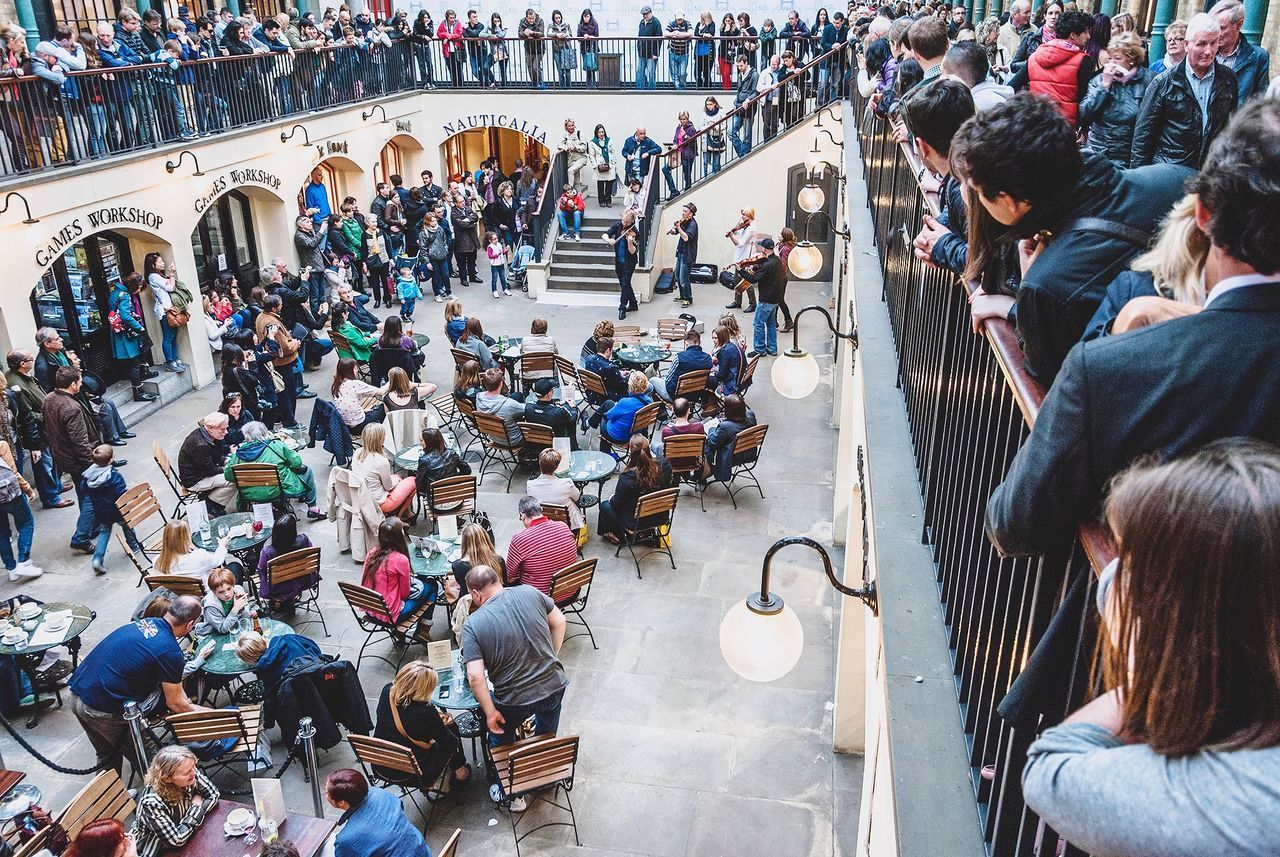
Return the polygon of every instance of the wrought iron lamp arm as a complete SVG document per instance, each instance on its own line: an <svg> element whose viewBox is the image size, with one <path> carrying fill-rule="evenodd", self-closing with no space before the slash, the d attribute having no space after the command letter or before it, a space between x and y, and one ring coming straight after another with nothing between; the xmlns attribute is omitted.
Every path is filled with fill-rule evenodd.
<svg viewBox="0 0 1280 857"><path fill-rule="evenodd" d="M771 595L770 590L771 568L772 559L777 552L792 545L804 545L816 551L822 560L825 573L831 586L843 595L857 598L873 610L877 609L875 581L865 583L862 588L849 587L837 579L830 557L824 547L812 539L802 536L793 536L777 540L767 551L763 561L760 592L748 597L747 605L754 612L765 615L776 614L782 610L782 600Z"/></svg>
<svg viewBox="0 0 1280 857"><path fill-rule="evenodd" d="M179 155L177 160L166 160L165 167L167 173L172 174L180 167L182 163L188 155L191 157L195 169L192 176L203 176L204 174L200 167L196 154L190 150L182 150Z"/></svg>
<svg viewBox="0 0 1280 857"><path fill-rule="evenodd" d="M280 135L280 139L282 143L288 142L300 130L303 132L304 138L303 144L310 146L309 134L305 126L296 123L287 133L282 131Z"/></svg>
<svg viewBox="0 0 1280 857"><path fill-rule="evenodd" d="M3 208L0 208L0 216L9 210L10 205L10 201L14 196L21 200L26 212L26 217L22 222L29 225L37 223L40 221L32 217L28 200L20 193L16 191L11 191L5 196Z"/></svg>

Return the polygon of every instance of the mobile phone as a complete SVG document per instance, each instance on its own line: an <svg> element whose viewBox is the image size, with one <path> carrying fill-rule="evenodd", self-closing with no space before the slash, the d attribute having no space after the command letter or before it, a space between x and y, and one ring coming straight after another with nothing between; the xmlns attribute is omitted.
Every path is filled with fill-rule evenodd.
<svg viewBox="0 0 1280 857"><path fill-rule="evenodd" d="M448 699L451 694L451 688L445 687L440 691L439 696L442 699Z"/></svg>

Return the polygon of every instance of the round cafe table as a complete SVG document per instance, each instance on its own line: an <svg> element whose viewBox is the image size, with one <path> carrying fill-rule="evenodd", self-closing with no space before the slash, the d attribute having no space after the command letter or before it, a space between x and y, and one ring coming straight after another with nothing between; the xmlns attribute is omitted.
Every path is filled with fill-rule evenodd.
<svg viewBox="0 0 1280 857"><path fill-rule="evenodd" d="M392 463L398 468L408 473L416 473L417 471L422 447L418 443L403 448L396 453ZM458 453L459 449L455 435L448 429L440 427L440 431L448 449Z"/></svg>
<svg viewBox="0 0 1280 857"><path fill-rule="evenodd" d="M425 555L420 547L421 542L415 540L410 550L411 573L418 577L440 581L452 572L452 557L458 549L458 543L453 540L440 540L434 537L426 537L439 550Z"/></svg>
<svg viewBox="0 0 1280 857"><path fill-rule="evenodd" d="M623 363L643 369L650 365L656 366L665 359L669 359L670 355L664 348L653 345L632 345L619 348L615 351L615 356Z"/></svg>
<svg viewBox="0 0 1280 857"><path fill-rule="evenodd" d="M414 343L417 349L421 350L423 348L430 342L430 337L426 334L418 333L410 334L410 337Z"/></svg>
<svg viewBox="0 0 1280 857"><path fill-rule="evenodd" d="M246 527L246 532L231 539L228 544L227 552L239 561L244 571L243 583L245 583L252 598L257 599L257 570L258 558L261 548L271 537L271 523L265 523L261 531L255 533L252 529L253 514L249 512L237 512L210 519L210 532L208 540L198 531L193 532L192 537L193 543L198 547L211 552L216 550L218 533L223 530L229 531L243 525Z"/></svg>
<svg viewBox="0 0 1280 857"><path fill-rule="evenodd" d="M508 373L512 390L517 387L517 370L521 353L521 345L524 337L504 337L503 348L500 352L497 344L491 347L495 356L501 359Z"/></svg>
<svg viewBox="0 0 1280 857"><path fill-rule="evenodd" d="M592 450L576 450L571 453L568 467L557 471L556 475L570 480L583 492L578 502L580 508L584 510L598 504L603 487L603 483L616 472L619 462L610 454ZM585 493L585 487L592 482L598 483L597 495L593 496Z"/></svg>
<svg viewBox="0 0 1280 857"><path fill-rule="evenodd" d="M234 650L235 643L243 631L233 631L225 634L213 634L200 639L198 646L201 648L209 642L215 643L215 649L206 660L202 669L208 674L222 676L239 676L253 671L253 667L241 660ZM259 621L263 629L263 635L267 640L293 632L292 627L281 621L267 617L260 617Z"/></svg>
<svg viewBox="0 0 1280 857"><path fill-rule="evenodd" d="M0 644L0 656L11 656L18 668L27 674L32 686L33 700L31 715L27 722L27 728L33 728L39 720L40 707L40 690L37 678L37 670L44 658L45 652L58 646L66 645L72 657L72 669L78 668L78 655L81 646L80 637L87 628L96 618L96 612L84 605L70 602L46 602L42 604L33 600L24 603L38 605L41 609L22 621L34 621L38 623L34 630L27 632L27 639L17 646L10 644ZM50 613L70 612L70 622L62 631L52 632L46 630L46 618ZM14 598L7 602L15 612L10 614L10 621L18 622L16 610L23 606Z"/></svg>

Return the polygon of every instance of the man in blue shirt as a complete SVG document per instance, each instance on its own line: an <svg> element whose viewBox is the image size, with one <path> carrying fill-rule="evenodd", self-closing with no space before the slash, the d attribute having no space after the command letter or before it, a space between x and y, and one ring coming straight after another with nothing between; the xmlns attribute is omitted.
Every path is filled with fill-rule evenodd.
<svg viewBox="0 0 1280 857"><path fill-rule="evenodd" d="M338 823L341 827L334 839L334 857L431 857L431 853L422 835L408 820L399 799L386 790L370 786L362 772L347 768L330 773L326 782L326 797L331 806L344 811Z"/></svg>
<svg viewBox="0 0 1280 857"><path fill-rule="evenodd" d="M330 207L328 191L323 183L324 171L318 167L311 172L310 181L304 188L304 202L306 209L306 213L312 217L314 224L318 227L328 219L332 212Z"/></svg>
<svg viewBox="0 0 1280 857"><path fill-rule="evenodd" d="M699 332L691 328L684 335L684 349L675 355L672 365L665 379L665 389L661 386L655 387L655 391L668 402L673 402L680 379L685 373L701 370L711 370L712 366L711 356L704 351L701 345L701 336ZM690 394L690 398L698 398L696 394Z"/></svg>
<svg viewBox="0 0 1280 857"><path fill-rule="evenodd" d="M122 715L126 701L137 701L144 712L156 707L162 698L169 711L175 713L206 709L191 702L182 686L183 670L186 660L177 640L191 633L202 612L201 601L193 596L181 596L174 600L163 618L145 618L112 631L86 656L73 675L69 687L73 695L71 707L95 750L98 765L109 764L119 773L123 763L122 748L127 742L127 725Z"/></svg>

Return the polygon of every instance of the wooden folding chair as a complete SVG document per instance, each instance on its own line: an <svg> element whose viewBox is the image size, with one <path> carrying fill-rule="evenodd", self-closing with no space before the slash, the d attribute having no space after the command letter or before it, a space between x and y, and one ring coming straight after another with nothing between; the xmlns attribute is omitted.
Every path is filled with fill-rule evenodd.
<svg viewBox="0 0 1280 857"><path fill-rule="evenodd" d="M143 551L141 561L127 542L123 533L119 530L115 530L114 534L117 541L124 552L140 575L140 579L137 586L141 586L146 580L149 572L153 569L153 564Z"/></svg>
<svg viewBox="0 0 1280 857"><path fill-rule="evenodd" d="M694 434L673 434L663 438L663 453L679 483L691 485L699 497L704 513L705 509L704 491L705 453L706 434L701 433Z"/></svg>
<svg viewBox="0 0 1280 857"><path fill-rule="evenodd" d="M306 612L314 613L322 625L326 638L329 635L323 609L319 602L319 579L321 547L309 547L278 555L269 560L267 566L267 578L270 590L273 593L290 582L315 575L314 583L299 593L295 606ZM317 620L313 619L300 623L307 624Z"/></svg>
<svg viewBox="0 0 1280 857"><path fill-rule="evenodd" d="M474 361L479 362L475 354L469 351L454 347L450 347L450 352L455 363L455 368L462 368L467 362Z"/></svg>
<svg viewBox="0 0 1280 857"><path fill-rule="evenodd" d="M547 503L541 503L544 515L550 520L563 522L567 526L577 535L577 530L574 530L570 517L569 509L566 505ZM583 556L581 544L579 544L577 550L579 557Z"/></svg>
<svg viewBox="0 0 1280 857"><path fill-rule="evenodd" d="M519 466L519 457L524 445L523 441L513 443L509 438L505 422L496 415L476 411L474 417L476 426L480 434L484 450L480 464L480 482L488 473L490 463L502 463L511 465L507 481L507 488L509 492L512 479Z"/></svg>
<svg viewBox="0 0 1280 857"><path fill-rule="evenodd" d="M538 378L534 377L529 377L530 373L538 373L542 377L548 377L545 373L550 373L553 381L556 369L555 353L551 352L536 352L522 353L519 359L520 367L519 375L523 389L527 391Z"/></svg>
<svg viewBox="0 0 1280 857"><path fill-rule="evenodd" d="M167 454L158 441L153 441L152 446L153 457L166 482L176 498L177 502L171 515L174 519L185 516L185 507L191 503L204 499L201 495L192 492L181 483L175 471Z"/></svg>
<svg viewBox="0 0 1280 857"><path fill-rule="evenodd" d="M278 468L274 464L251 463L239 463L232 466L232 480L240 493L239 502L241 508L252 502L244 500L244 492L249 489L260 488L272 489L269 503L286 502Z"/></svg>
<svg viewBox="0 0 1280 857"><path fill-rule="evenodd" d="M726 488L736 510L736 493L751 487L755 487L763 500L765 495L754 471L759 461L759 457L769 424L760 424L742 430L734 439L731 452L731 471L729 481L713 480ZM750 480L750 484L745 484L736 488L731 486L740 476Z"/></svg>
<svg viewBox="0 0 1280 857"><path fill-rule="evenodd" d="M158 551L167 519L149 484L144 482L127 490L116 499L116 506L124 525L138 531L145 528L146 522L154 515L160 515L160 525L144 536L139 534L139 540L144 546L144 551Z"/></svg>
<svg viewBox="0 0 1280 857"><path fill-rule="evenodd" d="M375 785L397 789L401 799L407 796L424 819L423 833L429 826L430 814L424 813L416 796L421 795L430 805L435 804L429 790L435 789L438 793L448 775L447 766L433 783L428 783L415 755L410 749L392 741L350 733L348 740L369 781ZM394 771L412 777L413 781L409 783L401 782L383 775L378 769Z"/></svg>
<svg viewBox="0 0 1280 857"><path fill-rule="evenodd" d="M671 547L671 525L679 495L679 486L644 494L638 499L635 512L636 525L635 529L625 529L614 556L619 556L622 548L627 547L636 566L638 578L642 578L640 570L640 560L635 551L640 542L652 540L654 544L643 556L658 553L667 555L674 571L676 567ZM667 544L663 546L664 538Z"/></svg>
<svg viewBox="0 0 1280 857"><path fill-rule="evenodd" d="M456 857L458 845L462 831L459 827L453 833L439 852L437 852L437 857Z"/></svg>
<svg viewBox="0 0 1280 857"><path fill-rule="evenodd" d="M520 853L520 842L529 835L548 827L565 826L573 828L576 845L580 845L570 794L573 784L580 740L578 736L539 735L525 740L489 749L491 768L496 771L504 802L522 796L530 802L541 801L569 814L569 821L543 822L521 833L519 829L519 822L529 817L539 821L544 815L536 813L509 813L518 857ZM555 799L562 793L567 804L561 806Z"/></svg>
<svg viewBox="0 0 1280 857"><path fill-rule="evenodd" d="M634 416L630 435L641 434L650 439L653 429L656 424L662 405L659 401L655 401L640 408Z"/></svg>
<svg viewBox="0 0 1280 857"><path fill-rule="evenodd" d="M695 370L683 373L678 379L674 398L684 398L688 400L695 412L700 412L702 404L711 392L709 388L710 380L710 370Z"/></svg>
<svg viewBox="0 0 1280 857"><path fill-rule="evenodd" d="M241 775L232 766L237 763L243 763L247 766L243 778L248 780L258 769L249 770L249 765L258 759L258 744L262 730L262 704L255 704L234 708L210 709L169 715L166 720L178 743L186 745L197 743L233 738L237 741L215 760L202 762L202 766L207 775L215 767Z"/></svg>
<svg viewBox="0 0 1280 857"><path fill-rule="evenodd" d="M519 455L520 460L525 463L533 462L536 466L536 459L542 451L553 446L554 432L551 427L541 423L518 421L516 425L522 433L523 443Z"/></svg>
<svg viewBox="0 0 1280 857"><path fill-rule="evenodd" d="M134 814L136 805L119 774L113 770L106 770L96 776L75 795L55 818L70 839L74 840L85 826L91 822L102 819L115 819L124 823Z"/></svg>
<svg viewBox="0 0 1280 857"><path fill-rule="evenodd" d="M391 616L391 611L382 595L375 590L345 581L339 581L338 584L361 630L366 633L366 639L360 649L356 666L358 670L365 651L375 637L385 636L393 645L404 647L396 661L379 655L370 656L391 665L397 671L408 648L414 642L420 642L425 646L427 641L416 636L418 622L431 610L432 602L425 602L403 619L397 621L394 616L391 621L380 619L379 615Z"/></svg>
<svg viewBox="0 0 1280 857"><path fill-rule="evenodd" d="M436 480L431 483L424 499L424 509L431 518L436 519L447 516L465 516L475 511L478 491L478 480L474 474L466 474Z"/></svg>
<svg viewBox="0 0 1280 857"><path fill-rule="evenodd" d="M678 318L659 318L656 323L656 334L659 339L673 342L682 341L689 329L689 323L686 319Z"/></svg>
<svg viewBox="0 0 1280 857"><path fill-rule="evenodd" d="M456 408L460 416L461 423L470 435L470 439L461 449L461 453L464 460L473 463L478 463L482 460L480 453L475 452L470 449L482 436L475 419L476 413L475 406L467 399L455 399Z"/></svg>
<svg viewBox="0 0 1280 857"><path fill-rule="evenodd" d="M748 360L745 368L741 372L738 384L738 395L745 399L746 394L752 385L755 372L760 360L760 355L756 355Z"/></svg>
<svg viewBox="0 0 1280 857"><path fill-rule="evenodd" d="M642 328L638 325L616 325L613 340L616 346L633 345L637 345L642 341L643 335Z"/></svg>
<svg viewBox="0 0 1280 857"><path fill-rule="evenodd" d="M437 425L451 428L456 434L466 427L458 408L458 400L450 392L432 399L428 402L435 410L438 416Z"/></svg>
<svg viewBox="0 0 1280 857"><path fill-rule="evenodd" d="M584 627L584 632L568 635L565 639L585 633L589 636L594 649L598 649L594 636L584 616L598 559L594 557L581 560L554 574L552 578L550 596L565 616L567 622Z"/></svg>
<svg viewBox="0 0 1280 857"><path fill-rule="evenodd" d="M562 390L566 384L581 388L581 383L578 374L578 368L571 360L554 354L554 361L559 379L559 385Z"/></svg>
<svg viewBox="0 0 1280 857"><path fill-rule="evenodd" d="M602 379L598 374L584 368L578 368L577 373L580 384L580 388L584 395L584 408L588 408L593 412L598 412L602 403L608 399L608 392Z"/></svg>
<svg viewBox="0 0 1280 857"><path fill-rule="evenodd" d="M150 591L154 592L161 588L167 589L177 595L191 595L199 599L204 598L204 586L201 579L184 575L169 575L147 574L144 579Z"/></svg>

